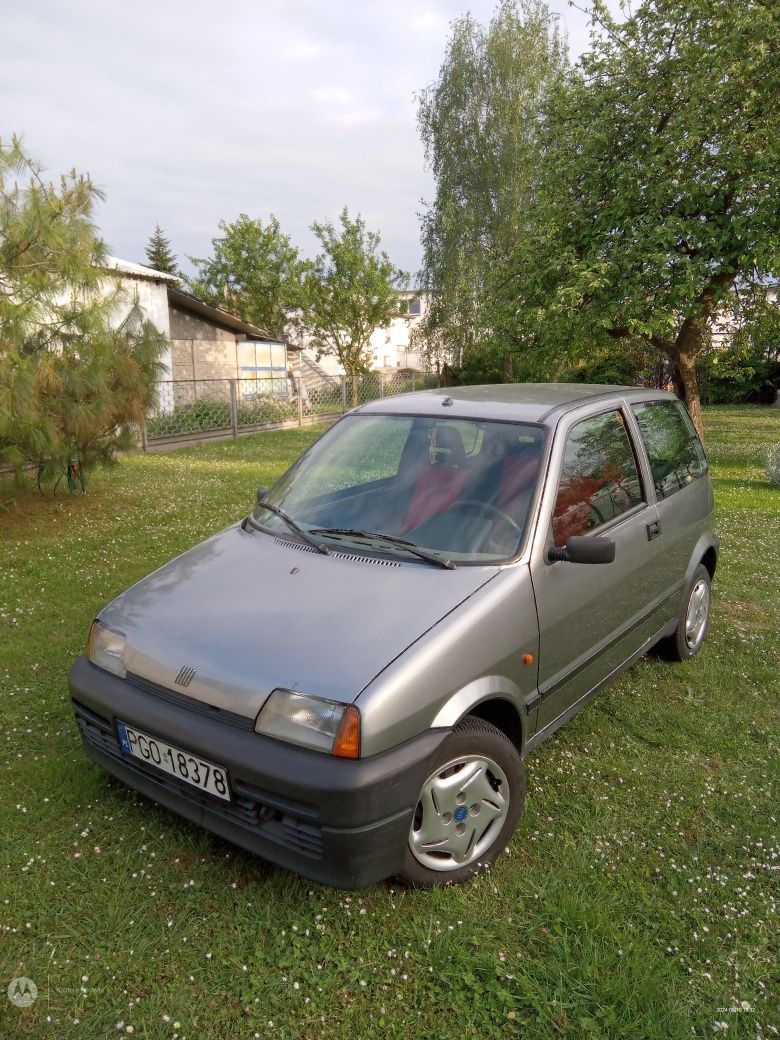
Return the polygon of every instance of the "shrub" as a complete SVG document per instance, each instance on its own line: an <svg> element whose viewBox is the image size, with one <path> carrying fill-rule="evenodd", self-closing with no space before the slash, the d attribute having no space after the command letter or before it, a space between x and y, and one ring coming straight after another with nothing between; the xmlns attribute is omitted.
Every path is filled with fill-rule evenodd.
<svg viewBox="0 0 780 1040"><path fill-rule="evenodd" d="M280 421L297 416L297 403L290 402L270 396L262 396L253 401L240 405L237 410L238 427Z"/></svg>

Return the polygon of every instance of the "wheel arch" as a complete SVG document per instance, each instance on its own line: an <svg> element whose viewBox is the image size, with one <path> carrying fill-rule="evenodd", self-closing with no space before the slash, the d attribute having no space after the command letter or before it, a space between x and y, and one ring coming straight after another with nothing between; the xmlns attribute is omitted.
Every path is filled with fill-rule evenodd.
<svg viewBox="0 0 780 1040"><path fill-rule="evenodd" d="M492 724L509 738L520 754L522 755L527 736L526 730L527 726L524 710L524 696L519 687L507 676L491 675L474 680L451 695L440 707L435 717L430 724L432 728L441 727L454 728L468 716L474 716Z"/></svg>
<svg viewBox="0 0 780 1040"><path fill-rule="evenodd" d="M719 538L710 532L705 532L698 540L691 555L685 576L685 584L689 585L698 566L703 565L707 570L712 580L717 564L719 545Z"/></svg>
<svg viewBox="0 0 780 1040"><path fill-rule="evenodd" d="M522 756L524 743L524 729L521 715L514 703L506 698L496 697L478 703L463 717L476 717L494 726L510 740L518 752Z"/></svg>
<svg viewBox="0 0 780 1040"><path fill-rule="evenodd" d="M701 558L700 562L707 570L712 581L714 576L717 564L717 550L714 545L710 545L705 551Z"/></svg>

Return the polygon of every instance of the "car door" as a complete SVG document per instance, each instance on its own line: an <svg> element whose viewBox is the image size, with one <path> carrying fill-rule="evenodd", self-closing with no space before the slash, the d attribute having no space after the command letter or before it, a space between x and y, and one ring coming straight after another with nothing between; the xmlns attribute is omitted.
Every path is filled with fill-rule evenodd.
<svg viewBox="0 0 780 1040"><path fill-rule="evenodd" d="M562 420L556 432L548 481L531 559L531 571L540 626L538 731L573 713L583 698L644 644L655 622L653 605L658 599L654 537L657 514L649 489L649 471L643 449L634 441L625 410L618 404ZM570 535L614 539L616 549L613 563L590 565L548 561L548 549L553 545L563 546Z"/></svg>

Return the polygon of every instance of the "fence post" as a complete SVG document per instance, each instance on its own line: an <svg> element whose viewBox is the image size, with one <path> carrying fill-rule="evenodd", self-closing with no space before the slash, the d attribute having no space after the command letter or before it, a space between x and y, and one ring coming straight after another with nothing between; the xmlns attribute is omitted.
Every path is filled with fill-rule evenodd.
<svg viewBox="0 0 780 1040"><path fill-rule="evenodd" d="M303 381L299 369L299 373L297 379L297 388L298 392L297 396L298 414L298 424L300 428L303 424Z"/></svg>
<svg viewBox="0 0 780 1040"><path fill-rule="evenodd" d="M379 373L378 385L379 387L379 396L381 399L384 395L384 374L381 370Z"/></svg>
<svg viewBox="0 0 780 1040"><path fill-rule="evenodd" d="M414 371L413 370L411 379L412 383L411 389L414 391L416 390L416 371Z"/></svg>
<svg viewBox="0 0 780 1040"><path fill-rule="evenodd" d="M237 396L236 378L229 379L230 389L230 410L232 434L234 438L238 436Z"/></svg>
<svg viewBox="0 0 780 1040"><path fill-rule="evenodd" d="M346 376L342 375L340 378L341 388L341 397L342 413L346 413Z"/></svg>

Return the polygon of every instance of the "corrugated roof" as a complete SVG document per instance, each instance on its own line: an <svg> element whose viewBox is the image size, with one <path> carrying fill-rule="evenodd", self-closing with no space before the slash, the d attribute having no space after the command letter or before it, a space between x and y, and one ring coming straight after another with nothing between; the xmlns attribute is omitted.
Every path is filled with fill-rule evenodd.
<svg viewBox="0 0 780 1040"><path fill-rule="evenodd" d="M225 310L205 303L196 297L172 285L168 285L168 295L169 305L195 315L232 331L241 332L253 339L260 339L272 342L280 342L259 327ZM288 350L297 350L301 348L288 344Z"/></svg>

